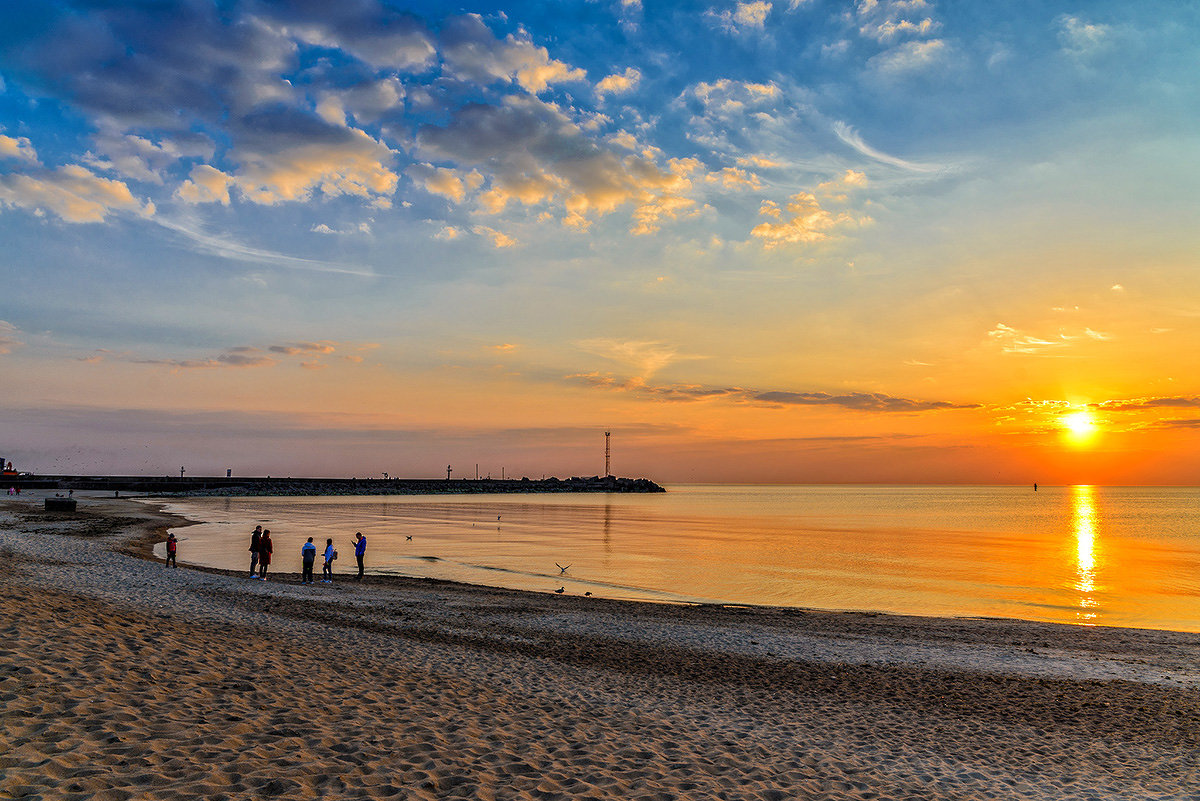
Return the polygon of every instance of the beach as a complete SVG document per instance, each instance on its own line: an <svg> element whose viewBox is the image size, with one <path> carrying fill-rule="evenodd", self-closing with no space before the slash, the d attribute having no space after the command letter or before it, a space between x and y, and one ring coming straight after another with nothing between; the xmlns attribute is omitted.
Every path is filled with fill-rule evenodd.
<svg viewBox="0 0 1200 801"><path fill-rule="evenodd" d="M179 798L782 799L1200 799L1200 635L988 619L944 619L770 608L649 604L485 588L427 580L372 576L360 584L339 573L332 584L299 585L299 573L274 573L266 583L213 569L168 568L151 557L151 546L181 521L133 499L82 498L75 514L45 513L37 495L0 506L0 601L4 609L0 647L0 798L83 799Z"/></svg>

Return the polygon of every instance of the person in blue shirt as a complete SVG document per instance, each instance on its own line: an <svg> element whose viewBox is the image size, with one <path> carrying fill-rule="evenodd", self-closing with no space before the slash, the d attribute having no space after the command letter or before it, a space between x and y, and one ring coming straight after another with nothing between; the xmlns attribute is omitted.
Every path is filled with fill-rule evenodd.
<svg viewBox="0 0 1200 801"><path fill-rule="evenodd" d="M356 532L355 556L358 564L358 574L355 580L361 580L364 573L364 559L366 547L366 538L360 532Z"/></svg>
<svg viewBox="0 0 1200 801"><path fill-rule="evenodd" d="M316 554L316 547L313 542L313 538L309 537L301 549L302 561L302 584L309 584L313 583L313 571Z"/></svg>
<svg viewBox="0 0 1200 801"><path fill-rule="evenodd" d="M323 576L322 583L332 583L332 563L336 558L337 553L333 546L333 542L332 538L327 538L327 546L324 553Z"/></svg>

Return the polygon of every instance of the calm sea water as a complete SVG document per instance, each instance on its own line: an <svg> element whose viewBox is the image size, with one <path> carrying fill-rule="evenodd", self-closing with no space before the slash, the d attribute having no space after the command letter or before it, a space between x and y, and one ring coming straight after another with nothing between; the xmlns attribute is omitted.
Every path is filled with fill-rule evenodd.
<svg viewBox="0 0 1200 801"><path fill-rule="evenodd" d="M322 549L328 536L339 550L336 572L348 573L353 565L353 533L368 536L368 570L522 589L644 600L787 606L840 610L869 610L939 616L990 616L1086 624L1200 631L1200 488L1032 487L794 486L682 485L658 495L528 495L198 498L169 504L168 509L205 523L180 529L180 561L247 570L249 533L256 523L272 530L276 554L273 570L300 571L300 545L311 535Z"/></svg>

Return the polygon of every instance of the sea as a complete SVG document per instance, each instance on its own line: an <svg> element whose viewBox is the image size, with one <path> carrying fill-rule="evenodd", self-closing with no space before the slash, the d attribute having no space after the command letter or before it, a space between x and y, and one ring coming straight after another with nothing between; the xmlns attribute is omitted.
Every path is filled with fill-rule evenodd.
<svg viewBox="0 0 1200 801"><path fill-rule="evenodd" d="M258 524L273 531L275 571L300 572L300 547L310 535L322 553L328 537L339 552L334 578L343 579L354 570L354 532L367 536L367 569L373 573L421 577L527 590L645 601L868 611L930 616L1011 618L1088 625L1200 631L1200 487L1018 486L672 485L662 494L540 494L192 498L170 501L166 509L200 523L177 529L180 562L248 571L249 532Z"/></svg>

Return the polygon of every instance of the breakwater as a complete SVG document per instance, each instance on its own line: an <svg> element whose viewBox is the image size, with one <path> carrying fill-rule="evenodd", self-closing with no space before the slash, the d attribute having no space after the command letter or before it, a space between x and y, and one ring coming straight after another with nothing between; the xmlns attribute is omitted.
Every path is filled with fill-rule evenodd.
<svg viewBox="0 0 1200 801"><path fill-rule="evenodd" d="M607 476L531 479L443 479L240 477L23 475L4 477L6 485L32 489L143 493L156 495L187 496L343 495L377 495L599 492L644 493L665 491L661 486L645 478L626 478Z"/></svg>

